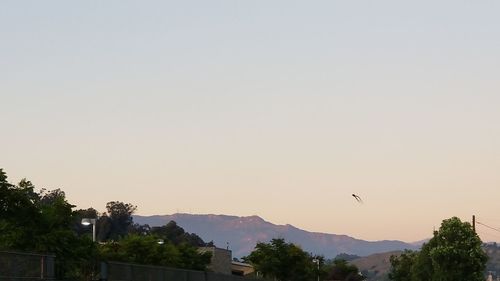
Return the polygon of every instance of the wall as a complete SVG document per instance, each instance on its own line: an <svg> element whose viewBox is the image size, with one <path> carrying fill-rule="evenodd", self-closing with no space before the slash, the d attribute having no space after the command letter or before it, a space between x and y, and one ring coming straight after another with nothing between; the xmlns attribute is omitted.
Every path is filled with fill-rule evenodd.
<svg viewBox="0 0 500 281"><path fill-rule="evenodd" d="M155 266L140 265L115 262L105 262L106 269L101 269L101 278L105 279L108 281L261 281L263 280L253 279L236 276L212 272L194 271Z"/></svg>

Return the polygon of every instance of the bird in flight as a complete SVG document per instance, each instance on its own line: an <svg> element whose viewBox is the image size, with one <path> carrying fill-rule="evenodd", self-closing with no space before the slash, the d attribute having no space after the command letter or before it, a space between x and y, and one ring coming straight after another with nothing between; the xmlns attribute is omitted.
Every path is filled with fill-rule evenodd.
<svg viewBox="0 0 500 281"><path fill-rule="evenodd" d="M363 203L363 201L358 195L354 194L351 195L356 199L358 203Z"/></svg>

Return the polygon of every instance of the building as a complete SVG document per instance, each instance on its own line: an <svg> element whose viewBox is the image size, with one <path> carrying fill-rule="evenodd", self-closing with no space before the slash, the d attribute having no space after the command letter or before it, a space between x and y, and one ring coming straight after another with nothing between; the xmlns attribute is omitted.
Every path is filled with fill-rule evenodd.
<svg viewBox="0 0 500 281"><path fill-rule="evenodd" d="M220 273L229 275L233 275L249 277L256 277L254 269L252 265L232 260L232 251L225 249L214 247L200 247L198 252L204 253L208 252L211 253L211 262L207 269L216 273Z"/></svg>
<svg viewBox="0 0 500 281"><path fill-rule="evenodd" d="M231 270L233 275L248 277L256 277L255 272L255 271L252 265L245 263L233 261L232 262Z"/></svg>
<svg viewBox="0 0 500 281"><path fill-rule="evenodd" d="M212 255L210 264L208 267L208 269L214 272L219 273L230 275L232 274L231 264L232 260L232 254L231 250L214 247L200 247L198 250L202 253L208 252Z"/></svg>

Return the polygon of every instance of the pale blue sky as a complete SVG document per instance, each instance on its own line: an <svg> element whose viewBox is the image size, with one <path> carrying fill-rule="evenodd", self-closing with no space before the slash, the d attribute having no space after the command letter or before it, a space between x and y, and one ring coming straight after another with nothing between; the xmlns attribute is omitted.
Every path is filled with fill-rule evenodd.
<svg viewBox="0 0 500 281"><path fill-rule="evenodd" d="M0 141L0 165L14 182L26 176L39 187L64 189L70 201L83 208L92 206L102 211L107 201L118 200L138 204L138 214L168 214L176 212L258 215L274 223L289 223L308 230L351 235L363 239L397 239L412 241L428 237L443 219L456 215L467 221L475 213L481 221L499 228L500 168L500 1L226 1L3 1L0 6L0 119L3 126ZM480 228L483 239L500 241L500 233ZM365 199L365 205L357 205L350 193L357 193Z"/></svg>

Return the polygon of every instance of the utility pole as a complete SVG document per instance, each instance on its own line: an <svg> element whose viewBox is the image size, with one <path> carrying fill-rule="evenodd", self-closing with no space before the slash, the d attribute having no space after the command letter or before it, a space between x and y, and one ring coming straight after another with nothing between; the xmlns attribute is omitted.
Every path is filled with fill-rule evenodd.
<svg viewBox="0 0 500 281"><path fill-rule="evenodd" d="M475 229L476 219L474 214L472 217L472 225L474 233L476 233L476 227Z"/></svg>

